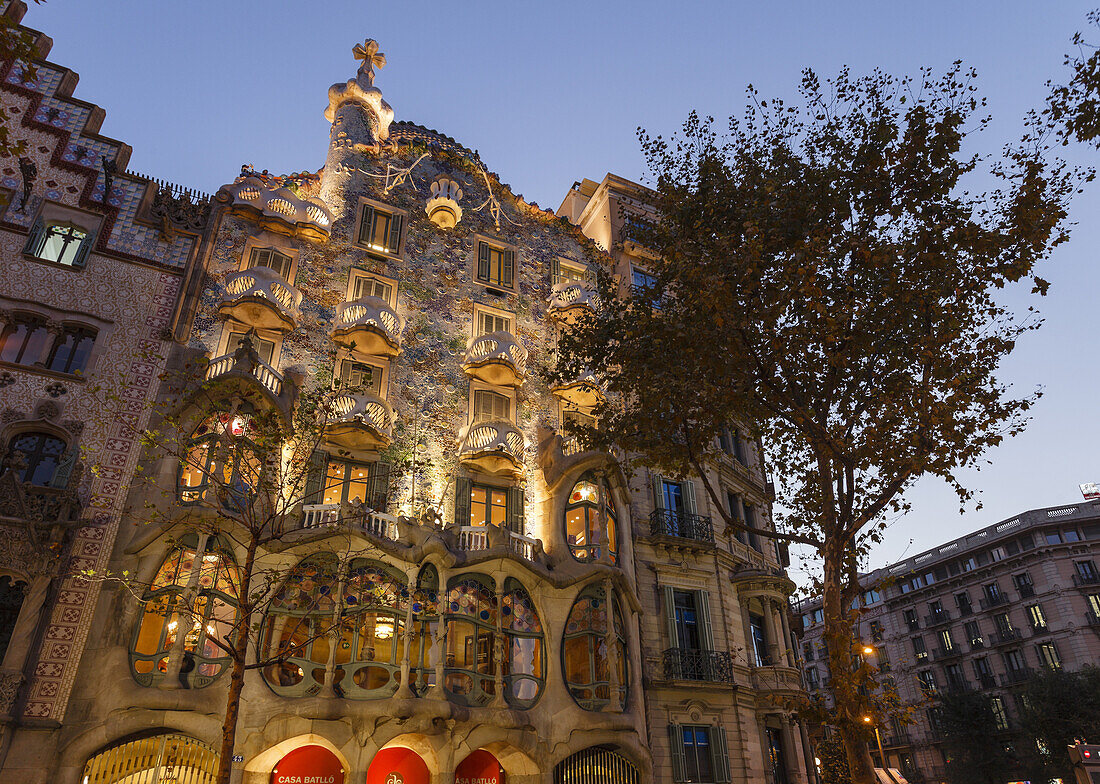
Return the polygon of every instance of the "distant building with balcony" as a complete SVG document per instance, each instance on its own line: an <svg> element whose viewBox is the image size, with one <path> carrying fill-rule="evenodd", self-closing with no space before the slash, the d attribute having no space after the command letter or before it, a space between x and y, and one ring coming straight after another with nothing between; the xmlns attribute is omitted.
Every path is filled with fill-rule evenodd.
<svg viewBox="0 0 1100 784"><path fill-rule="evenodd" d="M939 781L945 766L932 712L936 696L946 691L980 691L992 695L994 712L1008 732L1020 709L1019 688L1043 668L1077 669L1100 659L1100 501L1027 511L862 577L863 599L857 638L876 649L867 659L878 668L878 678L893 681L903 702L915 707L915 723L905 726L895 721L879 729L889 767L899 768L916 780ZM796 610L801 626L800 661L806 688L828 700L829 662L823 643L820 600L803 600ZM878 764L877 748L871 753Z"/></svg>

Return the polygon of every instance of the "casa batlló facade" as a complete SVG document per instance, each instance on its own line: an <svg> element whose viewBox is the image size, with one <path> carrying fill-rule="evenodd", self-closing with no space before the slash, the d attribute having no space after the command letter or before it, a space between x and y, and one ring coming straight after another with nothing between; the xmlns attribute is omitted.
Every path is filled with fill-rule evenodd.
<svg viewBox="0 0 1100 784"><path fill-rule="evenodd" d="M793 713L802 694L786 613L792 586L772 543L737 538L714 527L719 515L692 480L625 472L615 455L586 451L563 428L566 421L588 422L601 390L596 374L553 388L543 378L558 336L581 313L601 307L591 283L594 265L607 264L625 287L644 283L646 252L631 241L618 204L644 209L645 190L616 176L575 184L556 215L515 196L468 148L440 133L395 119L374 80L385 59L371 40L355 47L358 73L328 90L329 148L321 170L277 177L248 167L216 193L197 233L183 234L179 221L149 230L148 261L120 300L166 305L162 322L141 311L118 321L155 327L165 374L197 366L196 387L224 395L226 412L193 416L187 460L147 453L141 473L153 482L133 485L121 527L117 513L91 567L137 575L145 592L86 585L85 632L69 649L66 687L45 721L14 713L5 735L0 780L97 784L212 781L226 701L229 659L209 640L231 622L243 552L238 538L141 523L142 509L157 508L163 520L208 501L213 472L248 486L249 465L218 458L220 446L249 436L245 397L290 418L308 392L330 390L335 399L289 531L265 557L281 569L283 583L266 612L253 655L283 654L275 664L246 672L233 759L233 780L255 784L567 784L659 782L806 782L808 742ZM716 447L712 473L733 513L768 526L770 498L758 442L733 428ZM41 666L44 648L24 645L30 593L9 612L16 627L3 662L22 672ZM163 607L184 594L208 610L191 628ZM59 471L44 463L40 475L20 475L23 484L56 485ZM21 249L35 232L29 218L8 244ZM22 427L5 434L7 453L23 452ZM95 297L97 308L120 307L106 290ZM57 294L39 290L25 298L44 304ZM123 494L132 463L116 479Z"/></svg>

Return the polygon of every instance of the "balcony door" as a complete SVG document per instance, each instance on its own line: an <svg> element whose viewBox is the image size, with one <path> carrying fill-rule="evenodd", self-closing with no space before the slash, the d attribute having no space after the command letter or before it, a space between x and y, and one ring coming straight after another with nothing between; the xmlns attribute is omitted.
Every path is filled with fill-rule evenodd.
<svg viewBox="0 0 1100 784"><path fill-rule="evenodd" d="M696 605L696 592L684 591L674 591L674 620L676 631L677 647L683 650L699 650L701 646Z"/></svg>

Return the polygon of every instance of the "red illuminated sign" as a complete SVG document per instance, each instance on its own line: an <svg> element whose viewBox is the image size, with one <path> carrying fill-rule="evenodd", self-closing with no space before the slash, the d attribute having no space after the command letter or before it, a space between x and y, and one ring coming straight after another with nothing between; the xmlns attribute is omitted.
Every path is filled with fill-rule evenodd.
<svg viewBox="0 0 1100 784"><path fill-rule="evenodd" d="M343 766L339 758L328 749L317 745L307 745L291 751L278 763L272 773L271 784L344 784L345 780Z"/></svg>
<svg viewBox="0 0 1100 784"><path fill-rule="evenodd" d="M367 773L366 784L429 784L430 776L427 766L416 752L406 748L392 747L380 750L373 759Z"/></svg>
<svg viewBox="0 0 1100 784"><path fill-rule="evenodd" d="M455 774L455 784L504 784L504 775L498 760L489 752L483 749L479 749L470 754L458 767Z"/></svg>

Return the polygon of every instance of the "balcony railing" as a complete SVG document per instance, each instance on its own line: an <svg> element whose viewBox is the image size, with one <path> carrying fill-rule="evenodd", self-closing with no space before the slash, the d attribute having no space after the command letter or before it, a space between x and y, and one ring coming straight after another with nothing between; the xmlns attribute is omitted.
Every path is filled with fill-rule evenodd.
<svg viewBox="0 0 1100 784"><path fill-rule="evenodd" d="M279 397L283 388L283 377L273 368L261 359L252 345L251 338L246 336L239 341L239 347L233 352L211 359L206 372L206 380L211 381L230 374L243 375L251 377L275 397Z"/></svg>
<svg viewBox="0 0 1100 784"><path fill-rule="evenodd" d="M401 335L405 320L383 300L377 297L370 296L339 304L336 309L332 337L335 342L347 347L354 345L355 349L369 355L396 356L400 353Z"/></svg>
<svg viewBox="0 0 1100 784"><path fill-rule="evenodd" d="M983 688L994 688L996 685L996 680L992 674L982 674L978 676L979 678L979 685Z"/></svg>
<svg viewBox="0 0 1100 784"><path fill-rule="evenodd" d="M1021 598L1030 598L1035 596L1035 590L1033 585L1027 584L1018 585L1017 588Z"/></svg>
<svg viewBox="0 0 1100 784"><path fill-rule="evenodd" d="M459 460L477 465L490 473L518 470L523 464L524 439L522 433L510 421L487 421L473 424L459 445Z"/></svg>
<svg viewBox="0 0 1100 784"><path fill-rule="evenodd" d="M966 617L972 615L973 611L972 607L969 604L965 605L958 606L958 612L960 617Z"/></svg>
<svg viewBox="0 0 1100 784"><path fill-rule="evenodd" d="M665 650L662 656L664 676L668 680L684 680L733 684L733 657L727 652L703 650L674 649Z"/></svg>
<svg viewBox="0 0 1100 784"><path fill-rule="evenodd" d="M74 484L71 480L68 487L51 487L19 482L18 478L13 474L14 483L19 485L19 490L9 499L5 509L0 512L0 517L16 518L22 521L30 521L48 523L60 523L79 520L82 508L74 489Z"/></svg>
<svg viewBox="0 0 1100 784"><path fill-rule="evenodd" d="M266 267L254 267L228 274L225 279L226 295L220 306L220 311L235 318L241 322L260 329L293 330L299 321L302 293L273 270Z"/></svg>
<svg viewBox="0 0 1100 784"><path fill-rule="evenodd" d="M1011 669L1005 673L1000 675L1000 682L1002 686L1006 686L1015 685L1027 682L1032 677L1033 671L1029 668L1026 667L1013 670Z"/></svg>
<svg viewBox="0 0 1100 784"><path fill-rule="evenodd" d="M1005 629L993 632L992 637L992 643L995 645L1010 644L1020 640L1022 636L1019 630L1015 629Z"/></svg>
<svg viewBox="0 0 1100 784"><path fill-rule="evenodd" d="M989 609L998 606L1008 604L1009 598L1007 594L1003 593L999 593L992 596L987 596L980 599L980 607L983 609Z"/></svg>
<svg viewBox="0 0 1100 784"><path fill-rule="evenodd" d="M650 514L650 536L664 536L713 543L714 539L711 517L672 510L657 509Z"/></svg>
<svg viewBox="0 0 1100 784"><path fill-rule="evenodd" d="M459 548L464 551L481 551L489 548L489 528L485 526L460 526L458 530ZM509 551L525 560L531 561L535 559L535 555L541 548L541 543L538 539L524 535L505 529L503 533L507 535L507 546Z"/></svg>
<svg viewBox="0 0 1100 784"><path fill-rule="evenodd" d="M960 646L954 645L950 648L940 646L933 651L933 658L937 661L956 657L962 655L963 652Z"/></svg>
<svg viewBox="0 0 1100 784"><path fill-rule="evenodd" d="M1084 573L1078 572L1073 575L1073 581L1074 585L1079 587L1100 585L1100 573Z"/></svg>
<svg viewBox="0 0 1100 784"><path fill-rule="evenodd" d="M1030 631L1032 636L1041 636L1049 634L1050 632L1049 626L1045 623L1030 623L1029 625Z"/></svg>
<svg viewBox="0 0 1100 784"><path fill-rule="evenodd" d="M302 529L318 529L343 523L377 537L391 541L398 541L397 521L390 515L374 511L365 505L358 510L353 508L343 507L339 504L314 504L303 506ZM380 505L385 506L384 497Z"/></svg>
<svg viewBox="0 0 1100 784"><path fill-rule="evenodd" d="M527 349L510 332L498 331L479 336L471 341L467 349L463 364L463 368L467 374L491 384L497 385L514 386L521 384L526 374Z"/></svg>
<svg viewBox="0 0 1100 784"><path fill-rule="evenodd" d="M1090 611L1086 613L1086 621L1089 626L1096 627L1100 627L1100 615Z"/></svg>
<svg viewBox="0 0 1100 784"><path fill-rule="evenodd" d="M926 628L931 628L938 625L948 623L951 621L951 615L946 609L935 614L935 612L925 616L924 620Z"/></svg>
<svg viewBox="0 0 1100 784"><path fill-rule="evenodd" d="M393 418L392 410L386 401L369 391L347 391L338 395L332 402L325 429L327 439L339 445L354 449L388 445L391 441Z"/></svg>
<svg viewBox="0 0 1100 784"><path fill-rule="evenodd" d="M585 311L599 313L601 309L601 303L594 287L589 283L583 281L571 280L554 284L548 302L548 315L570 323L575 321L579 314Z"/></svg>

